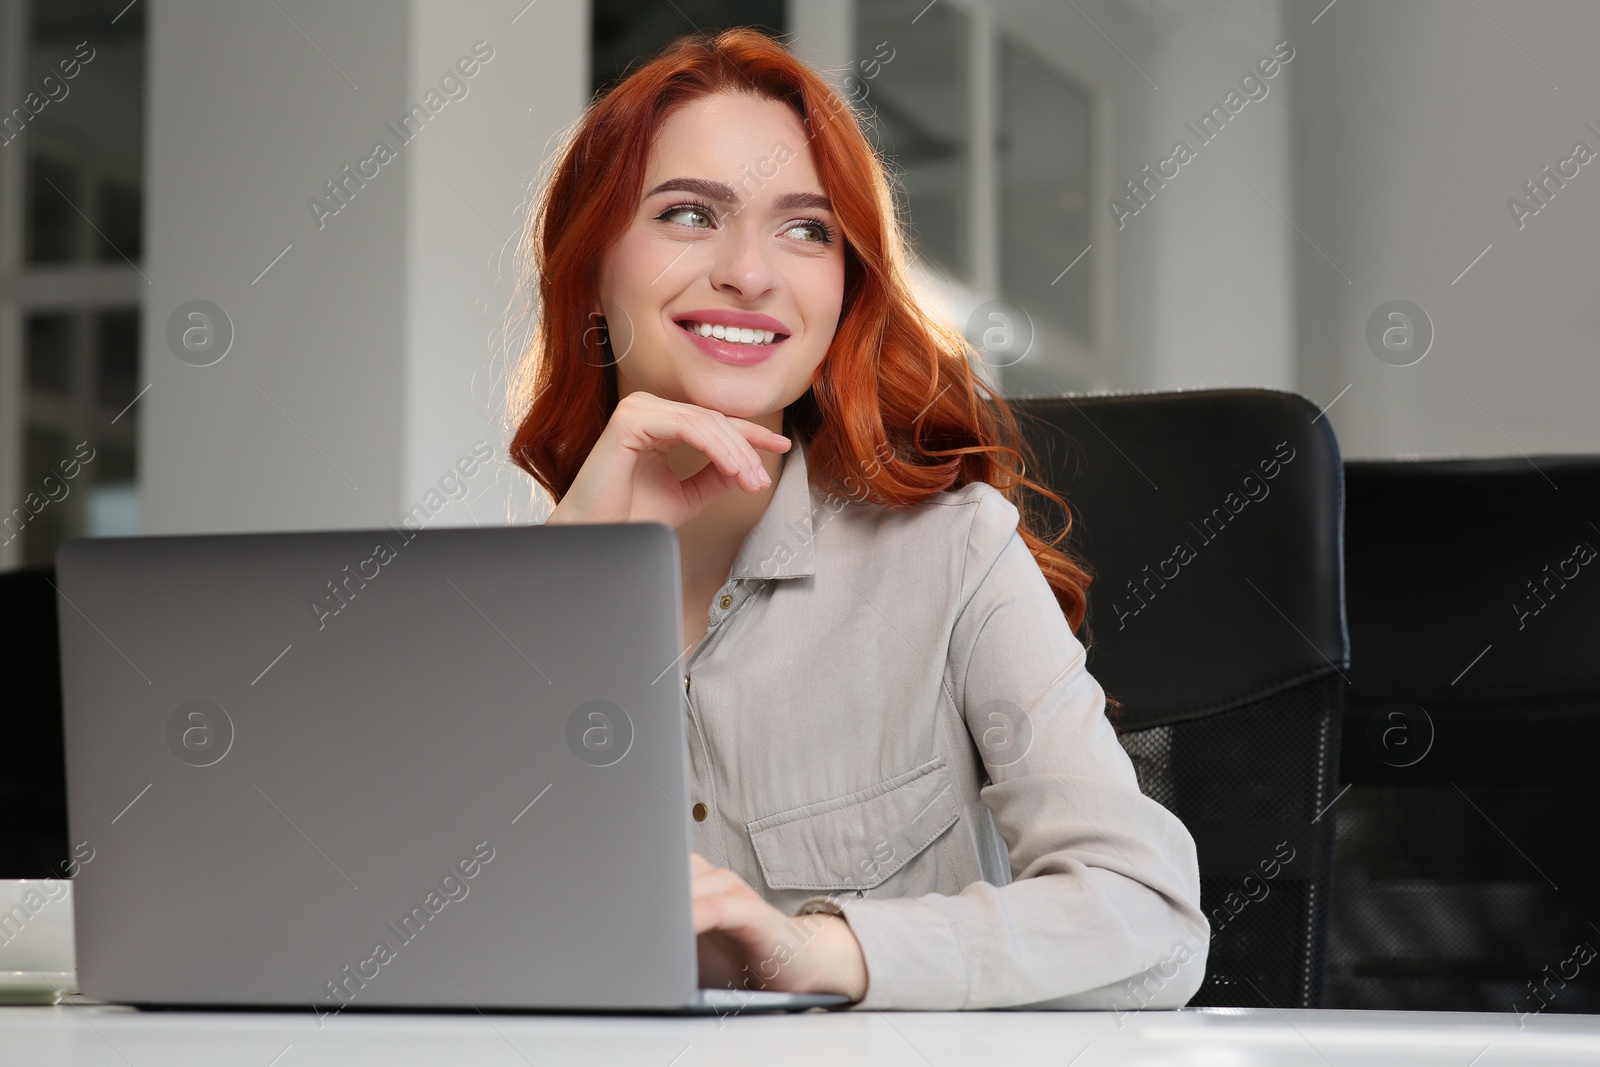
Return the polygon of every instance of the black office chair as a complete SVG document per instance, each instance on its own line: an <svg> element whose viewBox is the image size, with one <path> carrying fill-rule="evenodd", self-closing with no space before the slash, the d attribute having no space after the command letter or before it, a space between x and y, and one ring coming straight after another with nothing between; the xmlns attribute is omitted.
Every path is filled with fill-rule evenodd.
<svg viewBox="0 0 1600 1067"><path fill-rule="evenodd" d="M67 877L69 857L56 596L52 567L30 567L0 573L0 710L0 828L0 878Z"/></svg>
<svg viewBox="0 0 1600 1067"><path fill-rule="evenodd" d="M1347 659L1341 556L1342 466L1335 437L1315 405L1297 394L1260 389L1211 389L1157 393L1014 399L1012 404L1043 469L1029 473L1065 498L1074 515L1070 544L1095 572L1083 633L1090 671L1123 706L1115 722L1145 792L1179 815L1198 843L1202 907L1213 924L1206 980L1190 1005L1320 1007L1335 824L1340 726ZM1064 517L1050 501L1030 492L1024 500L1058 530Z"/></svg>
<svg viewBox="0 0 1600 1067"><path fill-rule="evenodd" d="M1583 962L1600 942L1600 861L1596 849L1600 796L1600 456L1515 456L1491 459L1350 462L1346 466L1349 623L1354 655L1343 739L1342 769L1351 790L1341 801L1327 1004L1331 1007L1577 1013L1600 1013L1600 961Z"/></svg>

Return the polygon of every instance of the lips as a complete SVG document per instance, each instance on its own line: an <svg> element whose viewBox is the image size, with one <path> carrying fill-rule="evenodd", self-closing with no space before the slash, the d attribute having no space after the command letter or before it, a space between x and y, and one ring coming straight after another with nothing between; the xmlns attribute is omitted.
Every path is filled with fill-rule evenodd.
<svg viewBox="0 0 1600 1067"><path fill-rule="evenodd" d="M778 335L779 339L789 336L793 331L783 322L767 314L720 308L688 310L672 315L673 320L680 325L691 322L708 324L716 326L768 331Z"/></svg>
<svg viewBox="0 0 1600 1067"><path fill-rule="evenodd" d="M783 339L786 335L758 328L724 326L720 324L703 323L685 319L678 324L694 336L711 337L731 343L740 343L748 345L768 345Z"/></svg>
<svg viewBox="0 0 1600 1067"><path fill-rule="evenodd" d="M771 343L748 343L732 342L689 330L680 323L680 327L691 342L704 354L722 363L737 366L749 366L765 362L786 342L787 336L776 336Z"/></svg>

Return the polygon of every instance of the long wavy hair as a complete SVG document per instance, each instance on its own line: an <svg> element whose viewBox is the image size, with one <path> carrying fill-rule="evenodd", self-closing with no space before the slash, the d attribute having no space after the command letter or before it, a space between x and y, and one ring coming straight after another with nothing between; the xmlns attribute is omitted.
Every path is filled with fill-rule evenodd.
<svg viewBox="0 0 1600 1067"><path fill-rule="evenodd" d="M651 140L675 108L713 93L742 92L785 103L801 117L825 194L830 198L844 238L845 286L841 320L811 388L785 412L791 427L806 435L808 468L818 487L861 499L886 507L912 507L938 493L979 481L990 483L1020 509L1019 530L1075 633L1084 625L1091 571L1062 547L1074 520L1064 499L1026 476L1031 451L1006 400L971 369L976 354L960 331L920 306L908 271L909 243L895 208L890 174L864 134L855 111L780 42L752 27L682 36L591 103L568 131L522 234L517 254L518 290L542 312L509 378L510 459L559 501L572 484L619 400L609 341L599 340L589 310L599 303L598 280L603 253L630 225L641 197ZM1021 491L1023 486L1056 503L1066 524L1047 542ZM1119 702L1107 699L1113 719Z"/></svg>

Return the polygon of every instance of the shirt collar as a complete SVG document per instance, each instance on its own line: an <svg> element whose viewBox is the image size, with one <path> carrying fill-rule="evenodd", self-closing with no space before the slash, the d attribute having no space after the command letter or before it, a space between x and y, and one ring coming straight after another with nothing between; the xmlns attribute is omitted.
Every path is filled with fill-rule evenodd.
<svg viewBox="0 0 1600 1067"><path fill-rule="evenodd" d="M785 421L785 431L794 446L783 455L783 462L774 492L765 511L747 537L730 571L729 578L757 580L815 576L815 539L814 506L806 459L806 443L803 436Z"/></svg>

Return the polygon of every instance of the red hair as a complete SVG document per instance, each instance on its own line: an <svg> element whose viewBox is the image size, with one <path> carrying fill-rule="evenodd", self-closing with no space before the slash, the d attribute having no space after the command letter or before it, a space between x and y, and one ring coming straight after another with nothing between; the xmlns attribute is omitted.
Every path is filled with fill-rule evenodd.
<svg viewBox="0 0 1600 1067"><path fill-rule="evenodd" d="M912 507L940 492L983 480L998 489L1022 511L1021 533L1075 633L1083 623L1092 573L1057 545L1071 531L1072 513L1063 499L1026 475L1029 448L1005 399L971 369L972 348L960 332L918 305L907 264L909 253L885 167L869 143L853 110L783 44L751 27L681 37L590 104L569 132L518 248L520 292L529 295L536 284L541 317L513 375L509 399L516 428L509 457L559 501L573 482L618 401L613 359L587 357L602 255L629 227L639 205L652 138L672 111L691 101L720 92L742 92L788 104L806 125L814 164L845 238L845 289L841 320L812 387L785 414L806 437L808 466L817 485L835 493L847 484L865 487L844 494L889 507ZM1037 521L1019 501L1021 485L1056 502L1067 523L1050 543L1031 528Z"/></svg>

